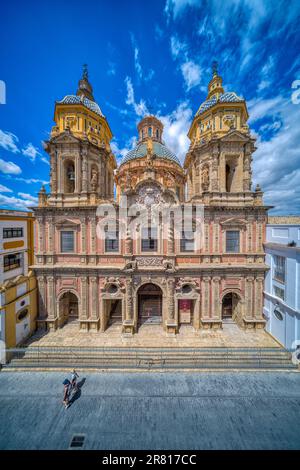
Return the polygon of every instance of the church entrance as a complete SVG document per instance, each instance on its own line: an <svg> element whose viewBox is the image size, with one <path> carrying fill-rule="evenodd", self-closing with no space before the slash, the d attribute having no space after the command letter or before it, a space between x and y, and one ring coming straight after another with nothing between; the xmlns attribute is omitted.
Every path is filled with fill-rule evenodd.
<svg viewBox="0 0 300 470"><path fill-rule="evenodd" d="M138 291L138 314L139 324L153 324L162 323L162 292L160 288L152 283L149 283L142 286Z"/></svg>
<svg viewBox="0 0 300 470"><path fill-rule="evenodd" d="M238 313L237 309L238 309L239 300L238 296L234 293L228 293L223 297L222 306L222 319L223 321L227 321L234 320L237 313Z"/></svg>
<svg viewBox="0 0 300 470"><path fill-rule="evenodd" d="M75 294L71 292L65 292L61 297L59 301L59 309L60 325L62 325L68 322L77 322L78 320L78 300Z"/></svg>

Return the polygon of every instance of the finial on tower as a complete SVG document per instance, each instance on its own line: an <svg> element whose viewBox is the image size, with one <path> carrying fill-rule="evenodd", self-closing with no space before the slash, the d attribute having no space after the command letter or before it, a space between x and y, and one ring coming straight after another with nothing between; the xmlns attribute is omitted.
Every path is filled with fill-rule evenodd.
<svg viewBox="0 0 300 470"><path fill-rule="evenodd" d="M218 74L218 63L217 61L213 61L212 64L212 70L213 76L217 76Z"/></svg>
<svg viewBox="0 0 300 470"><path fill-rule="evenodd" d="M88 68L87 64L83 64L83 68L82 77L79 81L77 93L77 96L80 96L82 99L87 98L92 101L94 101L93 93L93 89L88 79Z"/></svg>
<svg viewBox="0 0 300 470"><path fill-rule="evenodd" d="M88 66L87 64L83 64L83 73L82 78L88 80Z"/></svg>

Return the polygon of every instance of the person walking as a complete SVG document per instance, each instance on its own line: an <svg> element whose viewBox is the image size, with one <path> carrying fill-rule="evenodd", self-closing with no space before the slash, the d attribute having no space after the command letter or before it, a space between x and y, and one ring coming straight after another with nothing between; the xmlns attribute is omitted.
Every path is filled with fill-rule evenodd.
<svg viewBox="0 0 300 470"><path fill-rule="evenodd" d="M69 380L67 379L66 379L63 381L64 389L63 403L66 409L69 407L69 400L71 389L71 384Z"/></svg>
<svg viewBox="0 0 300 470"><path fill-rule="evenodd" d="M74 368L71 376L71 384L72 390L75 389L77 390L77 378L79 378L79 376Z"/></svg>

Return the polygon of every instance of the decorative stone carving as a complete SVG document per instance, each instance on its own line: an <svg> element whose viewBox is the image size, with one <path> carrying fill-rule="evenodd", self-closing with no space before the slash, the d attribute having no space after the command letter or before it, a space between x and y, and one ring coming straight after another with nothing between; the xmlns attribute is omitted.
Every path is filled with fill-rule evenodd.
<svg viewBox="0 0 300 470"><path fill-rule="evenodd" d="M132 260L127 262L126 263L124 267L124 271L128 272L132 272L136 270L137 266L137 262L136 260Z"/></svg>
<svg viewBox="0 0 300 470"><path fill-rule="evenodd" d="M177 271L175 264L175 261L172 259L165 259L162 264L166 272L171 272L173 273Z"/></svg>
<svg viewBox="0 0 300 470"><path fill-rule="evenodd" d="M202 189L203 191L207 191L209 188L209 168L206 164L202 169Z"/></svg>
<svg viewBox="0 0 300 470"><path fill-rule="evenodd" d="M92 169L91 175L91 180L90 185L91 183L91 188L92 192L96 192L97 188L98 180L98 172L96 168L94 166Z"/></svg>
<svg viewBox="0 0 300 470"><path fill-rule="evenodd" d="M160 266L161 268L163 261L163 257L137 257L136 259L138 267L139 266L145 267Z"/></svg>

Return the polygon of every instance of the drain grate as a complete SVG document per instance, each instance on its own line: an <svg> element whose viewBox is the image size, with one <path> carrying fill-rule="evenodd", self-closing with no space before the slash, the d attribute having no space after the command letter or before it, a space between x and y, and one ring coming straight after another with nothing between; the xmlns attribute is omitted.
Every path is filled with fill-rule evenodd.
<svg viewBox="0 0 300 470"><path fill-rule="evenodd" d="M74 448L80 449L78 448L83 448L85 437L85 435L81 434L77 434L73 435L70 445L70 449L76 449Z"/></svg>

